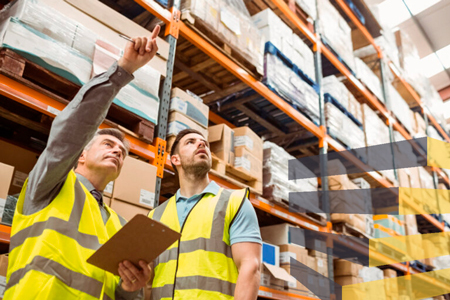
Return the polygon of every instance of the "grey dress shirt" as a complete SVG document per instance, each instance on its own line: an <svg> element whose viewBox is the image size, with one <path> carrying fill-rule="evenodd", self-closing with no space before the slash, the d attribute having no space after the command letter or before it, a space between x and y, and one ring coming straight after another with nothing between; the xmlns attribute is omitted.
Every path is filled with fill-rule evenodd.
<svg viewBox="0 0 450 300"><path fill-rule="evenodd" d="M95 77L83 86L74 98L58 116L54 119L46 147L29 175L23 208L23 214L30 215L45 208L59 193L69 173L77 163L78 159L87 143L93 138L98 128L105 118L109 108L120 89L129 83L134 77L115 63L108 71ZM143 299L143 290L130 293L123 290L119 284L115 294L117 300ZM94 186L85 178L78 174L77 178L90 190ZM104 207L99 205L103 220L106 224L109 215Z"/></svg>

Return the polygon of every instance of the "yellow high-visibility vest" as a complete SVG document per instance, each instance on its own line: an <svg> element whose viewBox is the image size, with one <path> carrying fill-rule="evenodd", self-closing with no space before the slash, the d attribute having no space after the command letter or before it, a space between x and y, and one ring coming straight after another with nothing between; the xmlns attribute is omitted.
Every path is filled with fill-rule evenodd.
<svg viewBox="0 0 450 300"><path fill-rule="evenodd" d="M107 206L110 216L106 224L104 224L97 202L91 194L76 178L75 172L71 171L57 196L48 206L36 213L29 215L22 214L27 182L25 184L19 197L12 225L9 260L7 275L7 283L4 300L62 299L67 300L84 299L88 300L99 299L104 300L115 299L115 290L119 281L119 277L85 262L91 255L124 225L125 221Z"/></svg>
<svg viewBox="0 0 450 300"><path fill-rule="evenodd" d="M191 210L181 229L177 213L175 195L170 199L149 213L149 217L161 222L176 231L181 233L181 239L173 244L155 260L151 299L165 299L228 300L234 299L234 291L238 276L238 271L232 257L230 242L229 229L240 208L248 194L248 190L246 189L232 191L221 188L216 196L208 194L199 200Z"/></svg>

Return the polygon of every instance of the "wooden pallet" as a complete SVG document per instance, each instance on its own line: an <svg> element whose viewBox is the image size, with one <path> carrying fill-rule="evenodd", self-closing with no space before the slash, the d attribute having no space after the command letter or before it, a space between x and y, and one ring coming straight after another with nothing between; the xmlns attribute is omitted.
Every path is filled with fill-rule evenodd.
<svg viewBox="0 0 450 300"><path fill-rule="evenodd" d="M0 74L7 76L55 100L64 104L68 104L74 97L81 87L74 83L40 66L9 49L3 48L0 51ZM105 123L115 128L119 128L144 141L150 143L153 141L154 127L153 123L140 117L117 105L113 104L109 110L107 116Z"/></svg>
<svg viewBox="0 0 450 300"><path fill-rule="evenodd" d="M343 222L337 222L332 224L333 228L336 232L339 232L345 235L358 237L359 238L370 238L366 233L351 225Z"/></svg>
<svg viewBox="0 0 450 300"><path fill-rule="evenodd" d="M256 178L230 165L219 159L213 155L212 158L212 169L214 174L219 176L223 178L232 183L239 182L238 186L249 187L251 191L258 195L262 195L262 182Z"/></svg>

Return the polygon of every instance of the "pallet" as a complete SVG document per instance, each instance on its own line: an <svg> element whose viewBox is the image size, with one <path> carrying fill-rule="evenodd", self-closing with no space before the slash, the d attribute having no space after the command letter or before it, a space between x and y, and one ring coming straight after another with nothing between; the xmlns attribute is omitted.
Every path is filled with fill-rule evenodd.
<svg viewBox="0 0 450 300"><path fill-rule="evenodd" d="M10 49L2 48L0 51L0 73L17 81L24 85L33 89L57 101L66 105L73 99L81 87L78 85L46 69L16 53ZM138 138L149 143L153 142L154 129L155 125L151 122L142 118L113 103L108 112L105 123L115 128L123 129Z"/></svg>
<svg viewBox="0 0 450 300"><path fill-rule="evenodd" d="M427 265L417 260L411 262L410 266L424 273L425 272L433 271L434 267Z"/></svg>
<svg viewBox="0 0 450 300"><path fill-rule="evenodd" d="M219 159L213 155L212 158L212 169L215 175L220 175L220 177L225 178L234 182L240 182L239 186L243 185L249 187L251 191L258 195L262 195L262 182L255 177L250 175Z"/></svg>
<svg viewBox="0 0 450 300"><path fill-rule="evenodd" d="M217 32L211 30L209 25L201 19L190 13L191 11L187 10L182 12L181 18L187 26L203 38L217 49L227 56L232 60L239 66L252 75L255 79L260 79L262 74L262 70L257 68L251 61L244 56L240 50L238 45L234 45L230 44L222 39Z"/></svg>
<svg viewBox="0 0 450 300"><path fill-rule="evenodd" d="M339 232L345 235L352 236L360 238L364 238L369 239L370 237L364 232L362 232L362 231L347 223L341 222L337 222L332 224L333 228L336 232Z"/></svg>
<svg viewBox="0 0 450 300"><path fill-rule="evenodd" d="M370 242L372 247L372 244L377 252L394 259L395 260L401 262L399 261L404 261L408 258L407 257L406 253L399 250L386 244L380 240L374 239Z"/></svg>

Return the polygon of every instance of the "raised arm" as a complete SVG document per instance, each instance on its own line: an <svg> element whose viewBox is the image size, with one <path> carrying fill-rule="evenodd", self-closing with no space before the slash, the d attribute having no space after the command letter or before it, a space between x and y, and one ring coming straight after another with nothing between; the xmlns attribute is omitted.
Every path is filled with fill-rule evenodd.
<svg viewBox="0 0 450 300"><path fill-rule="evenodd" d="M60 112L53 122L46 148L43 152L29 176L23 211L24 214L31 214L42 209L48 205L58 193L68 174L75 165L85 146L93 137L100 124L102 123L113 100L122 87L129 83L133 78L132 73L149 62L155 55L157 51L156 38L161 27L157 26L149 38L135 38L133 43L129 42L126 46L123 57L106 72L95 77L85 84L64 110Z"/></svg>

